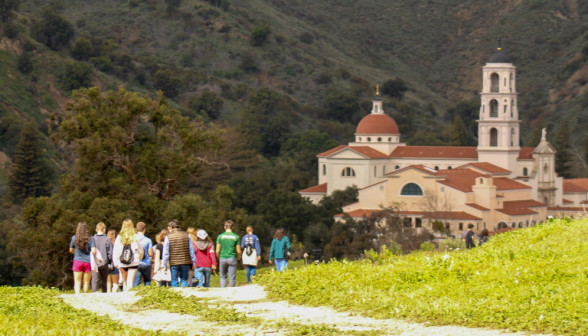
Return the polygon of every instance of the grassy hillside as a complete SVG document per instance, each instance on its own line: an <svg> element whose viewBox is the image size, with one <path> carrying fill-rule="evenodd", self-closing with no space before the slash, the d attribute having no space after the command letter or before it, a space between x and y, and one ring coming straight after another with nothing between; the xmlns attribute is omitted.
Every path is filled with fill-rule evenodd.
<svg viewBox="0 0 588 336"><path fill-rule="evenodd" d="M586 269L588 265L585 254L588 244L584 238L588 232L588 220L554 220L547 224L523 230L518 230L495 236L486 244L472 250L448 252L418 252L403 256L382 254L375 264L367 260L360 262L335 262L284 273L267 273L257 279L274 297L314 306L325 305L340 309L357 311L372 316L384 318L401 318L437 324L457 324L479 327L505 328L510 330L571 335L587 334L586 317L588 310Z"/></svg>

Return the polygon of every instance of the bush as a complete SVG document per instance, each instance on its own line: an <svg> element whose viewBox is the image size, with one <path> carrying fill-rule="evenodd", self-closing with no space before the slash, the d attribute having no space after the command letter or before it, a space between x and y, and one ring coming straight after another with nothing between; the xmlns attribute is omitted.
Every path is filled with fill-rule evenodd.
<svg viewBox="0 0 588 336"><path fill-rule="evenodd" d="M226 72L225 72L224 76L229 79L238 79L242 78L243 74L243 71L239 68L234 68L230 70Z"/></svg>
<svg viewBox="0 0 588 336"><path fill-rule="evenodd" d="M198 114L202 114L206 115L211 119L215 120L220 116L220 112L224 104L224 100L222 98L218 97L216 93L208 90L204 90L200 96L192 96L189 101L188 106L191 110Z"/></svg>
<svg viewBox="0 0 588 336"><path fill-rule="evenodd" d="M112 70L112 64L111 60L107 57L102 56L100 57L94 57L90 58L90 64L91 62L94 66L94 67L100 71L107 72Z"/></svg>
<svg viewBox="0 0 588 336"><path fill-rule="evenodd" d="M390 96L391 97L401 98L408 89L406 83L403 79L399 78L395 79L391 79L383 83L382 88L382 93Z"/></svg>
<svg viewBox="0 0 588 336"><path fill-rule="evenodd" d="M251 32L251 37L255 45L261 46L267 41L268 37L271 32L269 25L257 25Z"/></svg>
<svg viewBox="0 0 588 336"><path fill-rule="evenodd" d="M75 90L84 87L91 87L92 66L90 64L81 62L74 61L66 64L64 73L62 75L62 82L64 87L69 90Z"/></svg>
<svg viewBox="0 0 588 336"><path fill-rule="evenodd" d="M37 49L35 45L31 40L27 39L25 39L23 43L23 50L29 52L34 51Z"/></svg>
<svg viewBox="0 0 588 336"><path fill-rule="evenodd" d="M171 98L176 97L179 93L180 83L181 83L179 78L173 75L170 69L166 69L164 70L160 70L155 73L155 80L154 87L158 90L163 91L166 97Z"/></svg>
<svg viewBox="0 0 588 336"><path fill-rule="evenodd" d="M253 72L257 71L257 68L254 61L253 57L251 54L248 54L244 55L241 62L239 66L240 69L246 72Z"/></svg>
<svg viewBox="0 0 588 336"><path fill-rule="evenodd" d="M462 240L462 239L457 238L449 237L448 238L440 242L439 243L439 249L442 250L454 250L458 249L463 250L465 249L465 244Z"/></svg>
<svg viewBox="0 0 588 336"><path fill-rule="evenodd" d="M93 47L92 43L89 38L84 36L80 36L75 42L73 46L70 51L73 58L80 61L87 61L93 52Z"/></svg>
<svg viewBox="0 0 588 336"><path fill-rule="evenodd" d="M17 37L19 33L19 29L17 25L17 24L10 22L4 26L4 33L7 38L12 39Z"/></svg>
<svg viewBox="0 0 588 336"><path fill-rule="evenodd" d="M67 18L61 15L55 14L51 8L47 8L43 12L40 19L35 21L31 28L31 36L35 38L39 42L44 44L52 50L59 50L67 47L74 36L74 29L72 24L67 19Z"/></svg>
<svg viewBox="0 0 588 336"><path fill-rule="evenodd" d="M313 43L314 39L314 37L311 33L307 32L305 32L299 36L299 39L301 42L309 45Z"/></svg>
<svg viewBox="0 0 588 336"><path fill-rule="evenodd" d="M420 245L420 250L423 251L436 251L436 249L435 245L430 242L425 242Z"/></svg>
<svg viewBox="0 0 588 336"><path fill-rule="evenodd" d="M17 67L18 69L21 73L26 74L30 73L33 69L33 63L31 55L29 52L23 52L20 56L17 63Z"/></svg>

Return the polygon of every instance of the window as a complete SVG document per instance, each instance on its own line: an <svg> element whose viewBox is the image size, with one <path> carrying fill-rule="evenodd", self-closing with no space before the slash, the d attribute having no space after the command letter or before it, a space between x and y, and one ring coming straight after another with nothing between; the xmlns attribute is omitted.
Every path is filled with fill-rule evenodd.
<svg viewBox="0 0 588 336"><path fill-rule="evenodd" d="M483 178L480 178L480 184L483 184L483 180L484 182Z"/></svg>
<svg viewBox="0 0 588 336"><path fill-rule="evenodd" d="M400 167L401 166L397 165L396 164L395 169L399 169Z"/></svg>
<svg viewBox="0 0 588 336"><path fill-rule="evenodd" d="M439 170L439 168L440 167L436 166L435 165L434 170Z"/></svg>
<svg viewBox="0 0 588 336"><path fill-rule="evenodd" d="M518 228L523 228L524 226L523 222L521 222L518 224Z"/></svg>
<svg viewBox="0 0 588 336"><path fill-rule="evenodd" d="M382 171L383 171L383 175L387 174L386 173L386 167L384 164Z"/></svg>
<svg viewBox="0 0 588 336"><path fill-rule="evenodd" d="M418 228L422 227L422 219L420 218L415 218L415 227Z"/></svg>
<svg viewBox="0 0 588 336"><path fill-rule="evenodd" d="M493 147L497 147L498 145L498 132L496 128L492 128L490 131L490 146Z"/></svg>
<svg viewBox="0 0 588 336"><path fill-rule="evenodd" d="M412 227L412 218L406 217L407 218L403 218L403 221L404 227Z"/></svg>
<svg viewBox="0 0 588 336"><path fill-rule="evenodd" d="M408 183L402 188L401 195L406 196L422 196L423 194L421 187L414 183Z"/></svg>
<svg viewBox="0 0 588 336"><path fill-rule="evenodd" d="M391 142L392 140L391 136L390 138L389 136L388 141Z"/></svg>
<svg viewBox="0 0 588 336"><path fill-rule="evenodd" d="M445 223L445 228L448 230L450 230L450 223L448 222Z"/></svg>
<svg viewBox="0 0 588 336"><path fill-rule="evenodd" d="M377 166L374 166L374 177L377 177Z"/></svg>
<svg viewBox="0 0 588 336"><path fill-rule="evenodd" d="M514 90L513 86L514 76L511 72L510 77L510 82L509 84L510 92L513 92L513 88Z"/></svg>
<svg viewBox="0 0 588 336"><path fill-rule="evenodd" d="M516 222L513 222L512 224L512 228L516 228Z"/></svg>
<svg viewBox="0 0 588 336"><path fill-rule="evenodd" d="M459 223L459 229L460 231L463 230L463 223Z"/></svg>
<svg viewBox="0 0 588 336"><path fill-rule="evenodd" d="M356 177L355 172L352 168L348 167L346 168L344 168L341 175L344 177Z"/></svg>
<svg viewBox="0 0 588 336"><path fill-rule="evenodd" d="M375 113L378 113L378 105L375 105Z"/></svg>
<svg viewBox="0 0 588 336"><path fill-rule="evenodd" d="M362 140L361 136L360 138L359 136L359 142L363 141Z"/></svg>
<svg viewBox="0 0 588 336"><path fill-rule="evenodd" d="M382 140L382 138L380 136L378 139L378 142L381 142Z"/></svg>
<svg viewBox="0 0 588 336"><path fill-rule="evenodd" d="M508 113L507 112L507 106L505 103L504 108L504 114Z"/></svg>
<svg viewBox="0 0 588 336"><path fill-rule="evenodd" d="M514 146L515 130L513 127L511 130L511 147Z"/></svg>
<svg viewBox="0 0 588 336"><path fill-rule="evenodd" d="M507 80L508 79L504 78L504 85L506 88L507 84Z"/></svg>
<svg viewBox="0 0 588 336"><path fill-rule="evenodd" d="M445 188L443 187L441 187L440 190L441 192L445 192Z"/></svg>
<svg viewBox="0 0 588 336"><path fill-rule="evenodd" d="M528 168L524 167L526 168L523 168L523 176L528 176Z"/></svg>
<svg viewBox="0 0 588 336"><path fill-rule="evenodd" d="M497 118L498 116L498 103L497 101L493 99L490 103L490 117L494 117Z"/></svg>
<svg viewBox="0 0 588 336"><path fill-rule="evenodd" d="M371 142L371 138L369 136L367 139L368 142Z"/></svg>
<svg viewBox="0 0 588 336"><path fill-rule="evenodd" d="M483 225L484 229L486 229L486 222L484 222Z"/></svg>
<svg viewBox="0 0 588 336"><path fill-rule="evenodd" d="M448 166L448 170L451 170L452 168L452 166Z"/></svg>
<svg viewBox="0 0 588 336"><path fill-rule="evenodd" d="M498 74L494 73L491 76L491 87L490 91L493 92L499 92L499 78Z"/></svg>
<svg viewBox="0 0 588 336"><path fill-rule="evenodd" d="M486 114L485 113L485 105L483 105L482 108L482 115Z"/></svg>
<svg viewBox="0 0 588 336"><path fill-rule="evenodd" d="M514 118L515 102L514 98L511 102L511 118Z"/></svg>
<svg viewBox="0 0 588 336"><path fill-rule="evenodd" d="M323 164L323 175L326 175L326 166L327 165Z"/></svg>

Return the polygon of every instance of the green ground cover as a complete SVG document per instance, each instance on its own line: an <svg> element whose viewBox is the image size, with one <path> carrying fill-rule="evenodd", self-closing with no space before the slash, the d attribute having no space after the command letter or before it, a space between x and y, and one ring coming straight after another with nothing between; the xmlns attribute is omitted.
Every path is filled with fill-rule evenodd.
<svg viewBox="0 0 588 336"><path fill-rule="evenodd" d="M178 334L148 331L119 324L107 317L99 316L84 310L79 310L66 305L58 296L62 293L55 289L45 289L38 287L0 287L0 335L37 335L41 336L58 335L123 335L127 336L142 335L165 335L172 336Z"/></svg>
<svg viewBox="0 0 588 336"><path fill-rule="evenodd" d="M577 220L556 220L544 225L495 236L484 246L470 251L444 252L419 252L402 256L390 255L377 261L345 262L334 262L316 267L312 266L282 273L265 273L256 280L269 290L269 296L312 306L326 306L359 312L378 318L404 318L421 322L427 321L433 324L448 324L509 329L513 331L523 331L573 335L588 335L588 259L585 254L588 249L588 219Z"/></svg>
<svg viewBox="0 0 588 336"><path fill-rule="evenodd" d="M246 270L238 270L236 277L236 286L242 286L247 284ZM268 273L275 272L276 270L275 265L267 265L263 267L258 267L257 272L256 270L256 275L260 275ZM290 261L288 264L288 268L293 270L304 266L304 260L298 260L296 261ZM220 287L220 277L217 269L216 275L211 276L211 287Z"/></svg>

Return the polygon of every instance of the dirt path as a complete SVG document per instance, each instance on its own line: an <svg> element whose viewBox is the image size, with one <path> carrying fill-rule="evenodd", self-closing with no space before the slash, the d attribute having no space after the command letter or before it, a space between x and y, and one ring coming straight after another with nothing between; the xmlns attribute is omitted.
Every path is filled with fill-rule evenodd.
<svg viewBox="0 0 588 336"><path fill-rule="evenodd" d="M140 298L133 293L69 295L62 296L65 302L76 308L85 309L101 315L107 315L113 319L125 324L144 329L167 331L176 331L189 335L270 335L275 336L288 334L286 330L279 330L271 326L272 321L286 320L300 324L316 325L325 324L343 331L348 330L363 331L376 330L383 335L422 336L492 336L503 335L516 336L529 335L524 333L510 333L497 330L477 329L454 326L429 326L422 324L390 319L380 320L337 312L329 308L321 307L316 308L293 305L283 302L275 302L267 300L262 287L254 285L234 288L201 290L189 288L177 289L183 296L195 296L199 298L206 298L218 303L227 303L248 316L261 318L268 322L256 329L250 326L236 325L221 325L200 320L196 317L157 310L135 310L130 306Z"/></svg>

